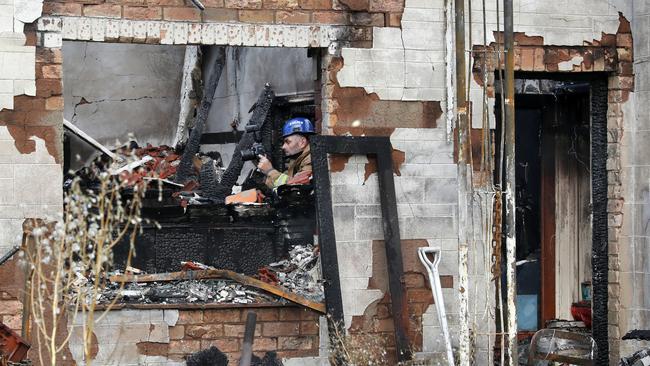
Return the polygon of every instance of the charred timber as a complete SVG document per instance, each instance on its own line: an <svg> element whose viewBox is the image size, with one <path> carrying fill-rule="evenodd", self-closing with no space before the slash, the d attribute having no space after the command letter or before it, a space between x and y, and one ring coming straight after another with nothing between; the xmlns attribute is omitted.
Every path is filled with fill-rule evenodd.
<svg viewBox="0 0 650 366"><path fill-rule="evenodd" d="M199 151L201 138L208 116L216 89L226 61L224 47L219 47L217 51L217 57L213 66L211 75L205 89L197 115L195 120L194 127L191 132L180 162L176 176L175 182L183 184L187 182L193 174L193 158Z"/></svg>
<svg viewBox="0 0 650 366"><path fill-rule="evenodd" d="M244 163L241 156L241 151L250 148L254 141L254 136L252 132L245 132L235 149L230 162L222 177L220 184L223 189L220 192L219 200L224 200L226 195L230 194L232 186L236 184L236 181L240 174ZM265 133L265 123L273 101L274 93L271 87L267 84L256 102L251 109L254 113L248 123L248 126L258 126L264 137ZM265 146L267 149L269 146Z"/></svg>

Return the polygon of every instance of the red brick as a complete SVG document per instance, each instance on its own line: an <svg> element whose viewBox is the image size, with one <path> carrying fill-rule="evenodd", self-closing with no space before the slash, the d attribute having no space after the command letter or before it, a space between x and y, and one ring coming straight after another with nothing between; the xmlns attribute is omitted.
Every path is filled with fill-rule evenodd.
<svg viewBox="0 0 650 366"><path fill-rule="evenodd" d="M65 3L43 2L43 15L51 15L74 16L82 16L82 5L78 3Z"/></svg>
<svg viewBox="0 0 650 366"><path fill-rule="evenodd" d="M332 0L299 0L299 8L303 9L312 10L327 10L332 9Z"/></svg>
<svg viewBox="0 0 650 366"><path fill-rule="evenodd" d="M303 11L276 11L276 23L281 24L305 24L310 22L311 13Z"/></svg>
<svg viewBox="0 0 650 366"><path fill-rule="evenodd" d="M185 332L186 335L193 338L199 338L212 339L224 336L224 330L223 325L219 324L209 324L207 325L195 325L187 326Z"/></svg>
<svg viewBox="0 0 650 366"><path fill-rule="evenodd" d="M180 310L179 313L179 318L177 324L181 325L186 324L199 324L203 323L203 312L196 310ZM207 310L206 313L207 316Z"/></svg>
<svg viewBox="0 0 650 366"><path fill-rule="evenodd" d="M62 96L53 96L48 98L47 98L45 102L45 109L48 110L63 110L64 106L64 100Z"/></svg>
<svg viewBox="0 0 650 366"><path fill-rule="evenodd" d="M240 339L236 338L221 338L223 339L207 340L201 340L201 348L204 349L210 348L212 346L216 346L220 351L225 352L235 352L239 350Z"/></svg>
<svg viewBox="0 0 650 366"><path fill-rule="evenodd" d="M158 20L162 19L162 8L158 7L142 7L128 6L124 6L123 11L123 16L125 19L146 20Z"/></svg>
<svg viewBox="0 0 650 366"><path fill-rule="evenodd" d="M101 4L99 5L85 5L83 8L83 16L97 17L120 18L121 16L121 5Z"/></svg>
<svg viewBox="0 0 650 366"><path fill-rule="evenodd" d="M374 325L374 330L380 332L393 332L394 330L394 321L391 317L387 319L377 320Z"/></svg>
<svg viewBox="0 0 650 366"><path fill-rule="evenodd" d="M355 12L350 15L350 22L355 25L373 26L382 27L385 25L385 17L383 13L373 13L359 12Z"/></svg>
<svg viewBox="0 0 650 366"><path fill-rule="evenodd" d="M273 351L277 350L277 338L257 337L254 340L253 347L253 351Z"/></svg>
<svg viewBox="0 0 650 366"><path fill-rule="evenodd" d="M229 22L238 20L238 10L230 9L211 9L207 8L202 13L204 22Z"/></svg>
<svg viewBox="0 0 650 366"><path fill-rule="evenodd" d="M224 331L224 335L228 337L243 337L245 330L245 324L225 324L223 325ZM256 324L255 330L255 334L257 335L261 334L262 326L262 324Z"/></svg>
<svg viewBox="0 0 650 366"><path fill-rule="evenodd" d="M312 14L312 19L313 23L326 24L349 24L348 15L346 12L324 11L317 11Z"/></svg>
<svg viewBox="0 0 650 366"><path fill-rule="evenodd" d="M317 312L310 310L306 309L302 309L304 310L301 313L301 320L317 320L320 318L321 314Z"/></svg>
<svg viewBox="0 0 650 366"><path fill-rule="evenodd" d="M254 23L273 23L274 19L274 12L270 10L239 10L239 19L241 22Z"/></svg>
<svg viewBox="0 0 650 366"><path fill-rule="evenodd" d="M242 9L261 9L262 7L262 0L225 0L225 7L229 8Z"/></svg>
<svg viewBox="0 0 650 366"><path fill-rule="evenodd" d="M387 15L387 26L392 27L401 27L401 25L402 13L390 13L388 14Z"/></svg>
<svg viewBox="0 0 650 366"><path fill-rule="evenodd" d="M631 62L633 61L632 50L631 48L626 48L619 47L617 50L618 60L621 61Z"/></svg>
<svg viewBox="0 0 650 366"><path fill-rule="evenodd" d="M186 5L184 0L146 0L146 4L149 6L174 6L178 7Z"/></svg>
<svg viewBox="0 0 650 366"><path fill-rule="evenodd" d="M22 311L23 306L21 302L17 300L10 300L8 301L4 301L0 302L0 314L5 315L13 315L21 313Z"/></svg>
<svg viewBox="0 0 650 366"><path fill-rule="evenodd" d="M453 280L453 276L449 275L440 275L440 280L442 289L443 288L452 288L454 287Z"/></svg>
<svg viewBox="0 0 650 366"><path fill-rule="evenodd" d="M257 322L273 321L277 321L279 318L279 310L276 308L271 308L263 309L263 308L258 311L257 312Z"/></svg>
<svg viewBox="0 0 650 366"><path fill-rule="evenodd" d="M297 336L299 337L278 337L278 350L304 350L312 348L312 337L303 337Z"/></svg>
<svg viewBox="0 0 650 366"><path fill-rule="evenodd" d="M283 308L285 309L280 309L279 314L279 319L282 321L293 321L300 320L300 315L302 311L302 309L296 308Z"/></svg>
<svg viewBox="0 0 650 366"><path fill-rule="evenodd" d="M205 310L204 314L204 318L206 323L227 323L240 322L241 318L241 311L238 309L213 309L209 310Z"/></svg>
<svg viewBox="0 0 650 366"><path fill-rule="evenodd" d="M263 324L263 336L284 336L299 335L299 322L268 322Z"/></svg>
<svg viewBox="0 0 650 366"><path fill-rule="evenodd" d="M404 8L404 0L370 0L369 9L372 12L402 12Z"/></svg>
<svg viewBox="0 0 650 366"><path fill-rule="evenodd" d="M319 323L316 321L302 321L300 325L300 334L303 335L318 335L319 333Z"/></svg>
<svg viewBox="0 0 650 366"><path fill-rule="evenodd" d="M298 0L263 0L263 3L262 8L265 9L274 9L289 10L298 8Z"/></svg>
<svg viewBox="0 0 650 366"><path fill-rule="evenodd" d="M337 10L356 11L365 11L369 10L369 0L333 0L333 9Z"/></svg>
<svg viewBox="0 0 650 366"><path fill-rule="evenodd" d="M166 20L189 21L201 21L201 14L200 10L196 8L184 7L167 7L163 9L163 18Z"/></svg>
<svg viewBox="0 0 650 366"><path fill-rule="evenodd" d="M169 335L170 339L174 340L183 339L185 335L185 326L181 325L177 325L169 328Z"/></svg>
<svg viewBox="0 0 650 366"><path fill-rule="evenodd" d="M535 70L534 69L535 61L535 50L534 48L526 47L522 47L518 48L521 49L521 53L520 60L521 64L520 66L522 70L531 71Z"/></svg>
<svg viewBox="0 0 650 366"><path fill-rule="evenodd" d="M632 34L628 33L624 33L622 34L620 33L616 35L616 43L617 47L623 47L632 48L633 46L633 41Z"/></svg>
<svg viewBox="0 0 650 366"><path fill-rule="evenodd" d="M224 0L202 0L203 5L207 8L205 9L214 8L223 8L224 6Z"/></svg>
<svg viewBox="0 0 650 366"><path fill-rule="evenodd" d="M44 110L45 106L45 98L37 98L26 96L18 96L14 98L14 111L31 111Z"/></svg>
<svg viewBox="0 0 650 366"><path fill-rule="evenodd" d="M201 349L201 341L197 340L191 340L184 339L180 340L170 340L169 345L169 354L189 354L197 352Z"/></svg>
<svg viewBox="0 0 650 366"><path fill-rule="evenodd" d="M2 323L4 324L11 329L19 333L19 332L22 328L22 315L6 315L2 317Z"/></svg>
<svg viewBox="0 0 650 366"><path fill-rule="evenodd" d="M36 50L36 57L35 61L38 63L55 64L62 64L62 52L60 48L46 48L38 47Z"/></svg>
<svg viewBox="0 0 650 366"><path fill-rule="evenodd" d="M424 287L425 280L423 275L418 273L408 273L404 275L405 286L408 288L419 288Z"/></svg>

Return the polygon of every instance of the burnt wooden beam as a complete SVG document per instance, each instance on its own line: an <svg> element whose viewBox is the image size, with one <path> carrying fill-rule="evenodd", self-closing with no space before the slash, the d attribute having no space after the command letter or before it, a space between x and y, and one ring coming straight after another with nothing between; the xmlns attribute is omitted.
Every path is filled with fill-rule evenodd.
<svg viewBox="0 0 650 366"><path fill-rule="evenodd" d="M290 292L279 286L273 285L233 271L220 269L208 269L210 270L190 271L172 272L141 275L114 275L110 277L110 281L119 283L134 282L140 283L153 282L166 282L184 280L217 279L217 278L228 279L235 281L243 285L254 287L268 292L298 304L320 312L325 314L325 304L313 301L294 293Z"/></svg>
<svg viewBox="0 0 650 366"><path fill-rule="evenodd" d="M318 218L322 269L324 280L325 299L331 338L336 334L343 334L344 315L342 303L332 208L332 199L329 175L328 158L329 153L373 155L377 156L383 228L389 279L389 288L391 299L398 361L407 361L413 357L408 337L409 325L406 291L404 285L402 255L393 173L392 146L388 137L368 137L322 136L316 135L310 137L310 142ZM330 338L334 345L336 340Z"/></svg>
<svg viewBox="0 0 650 366"><path fill-rule="evenodd" d="M225 47L217 47L217 57L213 65L211 74L208 82L205 88L199 109L195 119L194 127L191 132L183 153L176 175L175 182L183 184L189 179L193 172L193 157L199 152L200 146L200 142L213 100L216 89L226 61L225 52Z"/></svg>

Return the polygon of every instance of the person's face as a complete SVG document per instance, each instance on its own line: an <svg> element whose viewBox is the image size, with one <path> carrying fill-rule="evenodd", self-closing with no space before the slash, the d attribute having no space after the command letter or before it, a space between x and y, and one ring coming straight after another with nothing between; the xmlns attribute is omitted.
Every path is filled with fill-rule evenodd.
<svg viewBox="0 0 650 366"><path fill-rule="evenodd" d="M302 152L307 145L307 139L303 136L298 134L294 134L286 137L285 136L282 148L283 151L286 156L291 156Z"/></svg>

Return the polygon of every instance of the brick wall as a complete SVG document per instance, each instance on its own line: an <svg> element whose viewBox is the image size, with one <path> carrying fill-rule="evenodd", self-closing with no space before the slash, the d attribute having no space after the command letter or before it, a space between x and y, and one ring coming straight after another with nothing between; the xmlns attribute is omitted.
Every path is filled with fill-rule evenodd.
<svg viewBox="0 0 650 366"><path fill-rule="evenodd" d="M253 351L256 356L263 357L267 351L276 351L280 358L303 358L319 356L320 339L319 314L302 308L290 306L267 307L192 309L113 310L100 322L96 325L94 331L97 341L97 351L95 357L96 363L116 363L120 365L182 365L187 357L195 352L215 346L229 358L230 364L237 364L240 356L247 312L252 311L257 314L257 319ZM70 345L72 356L78 362L83 355L80 328L74 328ZM82 318L78 317L72 324L80 324Z"/></svg>
<svg viewBox="0 0 650 366"><path fill-rule="evenodd" d="M203 12L192 5L190 1L180 0L155 0L151 1L137 0L106 1L101 0L86 0L75 2L45 1L43 11L47 15L79 16L137 20L158 20L196 22L230 22L280 24L325 24L399 27L404 0L254 0L250 1L234 0L206 0L202 1L206 8Z"/></svg>

